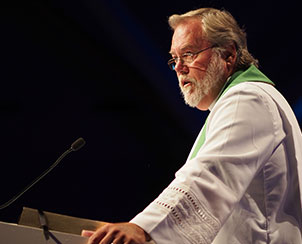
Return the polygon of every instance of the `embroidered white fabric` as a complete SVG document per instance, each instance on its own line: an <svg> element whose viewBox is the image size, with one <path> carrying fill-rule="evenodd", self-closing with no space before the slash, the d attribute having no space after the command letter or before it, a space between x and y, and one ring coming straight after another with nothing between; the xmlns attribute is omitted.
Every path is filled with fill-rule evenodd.
<svg viewBox="0 0 302 244"><path fill-rule="evenodd" d="M155 201L156 204L163 208L169 209L169 213L168 217L175 227L190 243L195 244L203 244L210 243L214 238L217 234L220 228L220 224L219 220L212 215L203 205L198 199L193 192L185 190L185 186L169 186Z"/></svg>

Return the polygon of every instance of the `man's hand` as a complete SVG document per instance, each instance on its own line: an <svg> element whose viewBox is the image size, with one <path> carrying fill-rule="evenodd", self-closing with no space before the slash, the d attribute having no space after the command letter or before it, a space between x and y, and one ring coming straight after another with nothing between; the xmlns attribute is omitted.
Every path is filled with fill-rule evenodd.
<svg viewBox="0 0 302 244"><path fill-rule="evenodd" d="M87 244L112 244L110 243L117 244L143 244L150 239L149 235L140 227L135 224L131 223L118 223L116 224L107 224L103 226L94 232L88 231L83 231L82 234L83 236L90 237Z"/></svg>

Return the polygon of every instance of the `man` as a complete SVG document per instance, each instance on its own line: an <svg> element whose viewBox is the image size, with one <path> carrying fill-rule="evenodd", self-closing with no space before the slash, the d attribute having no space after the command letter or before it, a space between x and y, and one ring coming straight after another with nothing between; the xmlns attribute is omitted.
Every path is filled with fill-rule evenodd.
<svg viewBox="0 0 302 244"><path fill-rule="evenodd" d="M159 244L187 244L191 243L238 244L261 244L265 243L278 244L295 244L302 243L301 229L302 225L301 210L301 177L298 173L302 166L302 138L301 131L293 113L286 101L278 92L271 81L257 69L257 60L248 52L245 34L228 12L209 8L192 11L182 15L174 15L169 18L169 24L174 31L171 48L172 59L167 63L175 71L186 103L201 110L210 109L210 114L184 166L177 172L174 180L147 208L128 223L109 224L91 234L85 232L86 237L90 235L89 244L106 244L115 243L140 244L152 239Z"/></svg>

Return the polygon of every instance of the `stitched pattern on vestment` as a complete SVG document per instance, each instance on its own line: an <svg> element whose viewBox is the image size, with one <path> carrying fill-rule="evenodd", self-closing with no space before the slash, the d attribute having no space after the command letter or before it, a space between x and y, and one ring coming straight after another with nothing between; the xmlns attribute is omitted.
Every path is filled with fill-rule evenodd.
<svg viewBox="0 0 302 244"><path fill-rule="evenodd" d="M196 197L193 192L187 191L182 187L173 186L169 186L158 198L155 202L158 205L169 210L169 216L168 214L169 221L172 221L176 228L190 243L195 244L206 244L211 243L217 234L220 228L220 224L219 220L208 211L200 201Z"/></svg>

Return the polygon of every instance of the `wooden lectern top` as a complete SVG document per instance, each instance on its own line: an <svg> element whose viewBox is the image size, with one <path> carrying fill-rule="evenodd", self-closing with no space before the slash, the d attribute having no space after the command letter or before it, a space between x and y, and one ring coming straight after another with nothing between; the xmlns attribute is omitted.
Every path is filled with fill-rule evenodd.
<svg viewBox="0 0 302 244"><path fill-rule="evenodd" d="M88 238L81 236L82 230L91 230L93 231L107 223L98 221L97 221L74 217L54 213L41 211L34 209L24 207L18 224L15 224L0 222L0 244L66 244L86 244L88 239ZM156 244L152 241L145 243L148 244Z"/></svg>
<svg viewBox="0 0 302 244"><path fill-rule="evenodd" d="M106 222L97 221L93 220L86 219L74 217L43 211L46 218L48 229L71 234L81 235L81 230L91 230L93 231L106 224ZM39 228L41 228L40 218L38 210L24 207L18 223L20 225L29 226Z"/></svg>

